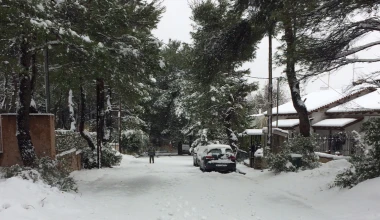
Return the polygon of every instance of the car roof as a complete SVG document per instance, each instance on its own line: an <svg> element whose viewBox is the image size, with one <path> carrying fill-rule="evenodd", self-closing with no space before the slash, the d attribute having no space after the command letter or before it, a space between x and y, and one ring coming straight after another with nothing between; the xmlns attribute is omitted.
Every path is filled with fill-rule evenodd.
<svg viewBox="0 0 380 220"><path fill-rule="evenodd" d="M229 149L233 150L232 149L229 145L219 144L211 144L207 145L204 145L198 146L195 148L201 149L203 149L201 150L208 148L206 149L221 148L225 148Z"/></svg>
<svg viewBox="0 0 380 220"><path fill-rule="evenodd" d="M217 144L209 144L211 145L207 145L207 149L210 149L208 150L218 148L220 149L223 148L229 149L233 150L232 149L229 145Z"/></svg>

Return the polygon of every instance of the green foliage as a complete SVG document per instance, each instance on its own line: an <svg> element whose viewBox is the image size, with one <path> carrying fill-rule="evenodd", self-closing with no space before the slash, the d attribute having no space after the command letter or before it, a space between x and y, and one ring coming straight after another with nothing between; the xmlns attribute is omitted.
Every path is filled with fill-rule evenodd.
<svg viewBox="0 0 380 220"><path fill-rule="evenodd" d="M319 166L318 156L314 153L316 146L315 136L308 137L304 137L300 135L295 136L295 137L284 143L284 145L280 147L279 152L272 152L267 149L268 153L266 153L267 157L268 164L270 169L271 170L277 173L282 172L294 172L300 169L313 169ZM302 156L299 166L300 167L296 166L296 159L298 155Z"/></svg>
<svg viewBox="0 0 380 220"><path fill-rule="evenodd" d="M184 105L191 115L191 120L187 130L192 132L194 139L201 140L203 134L203 130L207 129L207 138L209 141L218 140L228 143L236 149L237 142L236 133L247 127L248 105L246 97L251 92L257 89L257 83L248 83L245 77L251 73L247 70L238 70L242 63L254 58L256 46L262 33L257 31L248 20L241 20L241 15L232 10L230 1L225 0L217 1L205 0L197 2L192 5L193 13L193 19L196 24L192 33L194 44L191 59L191 76L189 80L192 84L192 89Z"/></svg>
<svg viewBox="0 0 380 220"><path fill-rule="evenodd" d="M351 188L360 183L366 180L375 178L380 177L380 119L371 119L364 123L363 124L362 130L365 134L363 140L359 139L358 140L359 147L364 146L366 149L362 154L360 153L351 157L350 161L352 165L350 168L337 175L334 184L336 186L344 188Z"/></svg>
<svg viewBox="0 0 380 220"><path fill-rule="evenodd" d="M14 165L8 168L4 168L4 178L10 178L16 176L20 177L27 180L32 180L33 182L42 181L47 184L53 187L56 187L63 191L77 191L76 183L73 178L69 176L70 174L69 166L64 163L59 162L48 157L44 157L36 161L36 166L33 168L27 167L23 167L19 165Z"/></svg>
<svg viewBox="0 0 380 220"><path fill-rule="evenodd" d="M189 122L189 111L185 109L184 104L188 98L192 85L189 81L190 58L191 58L189 45L176 41L170 40L161 50L160 56L162 57L161 64L163 71L157 72L155 85L152 89L150 99L144 103L145 111L142 118L148 122L149 133L151 140L169 140L177 143L185 138L181 131ZM129 127L126 129L142 129Z"/></svg>

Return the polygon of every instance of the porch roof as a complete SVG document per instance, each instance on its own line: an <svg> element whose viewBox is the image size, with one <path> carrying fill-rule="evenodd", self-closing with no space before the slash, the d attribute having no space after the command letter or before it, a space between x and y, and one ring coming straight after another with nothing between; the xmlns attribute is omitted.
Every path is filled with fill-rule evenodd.
<svg viewBox="0 0 380 220"><path fill-rule="evenodd" d="M280 119L282 120L278 120L278 127L281 128L293 128L299 125L299 119ZM272 126L276 126L276 121L274 121L273 123L272 121Z"/></svg>
<svg viewBox="0 0 380 220"><path fill-rule="evenodd" d="M243 133L243 135L263 135L263 133L262 129L246 129Z"/></svg>
<svg viewBox="0 0 380 220"><path fill-rule="evenodd" d="M353 124L363 119L361 118L335 118L333 119L325 119L316 123L312 125L312 127L317 128L343 128Z"/></svg>

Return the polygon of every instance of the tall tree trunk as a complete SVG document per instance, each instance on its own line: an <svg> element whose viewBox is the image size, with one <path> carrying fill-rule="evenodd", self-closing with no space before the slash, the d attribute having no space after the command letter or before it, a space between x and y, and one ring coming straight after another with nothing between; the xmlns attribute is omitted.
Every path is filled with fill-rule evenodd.
<svg viewBox="0 0 380 220"><path fill-rule="evenodd" d="M238 144L238 141L237 137L233 131L232 129L232 125L231 121L234 113L235 113L235 111L234 107L230 106L227 110L224 117L224 124L226 131L226 133L228 138L229 144L234 151L238 149L237 142ZM232 95L233 94L231 94L229 99L231 103L234 103L234 99Z"/></svg>
<svg viewBox="0 0 380 220"><path fill-rule="evenodd" d="M8 111L9 113L13 113L16 112L17 101L18 87L18 80L19 82L17 74L13 72L13 91L10 105Z"/></svg>
<svg viewBox="0 0 380 220"><path fill-rule="evenodd" d="M9 78L8 73L9 72L5 71L4 78L4 85L2 93L3 91L3 100L1 104L1 112L3 113L7 112L8 106L9 105L8 90Z"/></svg>
<svg viewBox="0 0 380 220"><path fill-rule="evenodd" d="M104 142L108 142L111 140L112 128L112 111L111 98L112 92L111 88L108 88L107 93L106 99L107 105L105 113L105 132L103 140Z"/></svg>
<svg viewBox="0 0 380 220"><path fill-rule="evenodd" d="M70 130L72 131L76 131L76 121L74 113L74 107L72 90L70 88L69 92L68 103L70 118Z"/></svg>
<svg viewBox="0 0 380 220"><path fill-rule="evenodd" d="M57 116L59 115L59 111L61 104L61 95L60 95L57 101L54 105L54 107L52 113ZM55 126L56 130L58 127L59 129L60 117L55 117Z"/></svg>
<svg viewBox="0 0 380 220"><path fill-rule="evenodd" d="M98 164L98 168L101 168L101 160L102 156L101 154L102 142L104 135L104 115L105 111L104 106L104 79L102 78L97 78L96 81L97 102L97 148Z"/></svg>
<svg viewBox="0 0 380 220"><path fill-rule="evenodd" d="M286 13L284 20L284 30L285 34L284 35L286 43L286 73L291 94L293 105L298 114L300 122L299 125L301 135L305 137L310 137L310 123L307 110L303 100L301 99L300 90L300 84L296 76L295 66L296 62L295 57L296 53L295 48L296 40L292 19L290 13Z"/></svg>
<svg viewBox="0 0 380 220"><path fill-rule="evenodd" d="M35 104L36 104L34 100L34 96L36 80L37 76L38 72L37 74L36 57L36 53L34 52L31 57L32 63L31 62L32 67L31 86L31 98L30 113L38 113L37 108Z"/></svg>
<svg viewBox="0 0 380 220"><path fill-rule="evenodd" d="M24 166L33 166L36 159L35 149L31 140L30 132L29 113L29 109L31 102L31 81L29 71L31 64L31 55L29 51L29 43L22 37L21 49L21 53L20 62L22 69L19 75L20 88L19 89L19 105L17 111L16 121L17 127L17 135L18 144L21 156Z"/></svg>
<svg viewBox="0 0 380 220"><path fill-rule="evenodd" d="M81 92L80 98L81 102L80 119L79 130L80 134L87 142L91 150L95 150L95 146L90 136L84 131L84 127L86 118L85 116L86 106L86 95L82 83L83 79L80 79L81 83L80 84L80 94Z"/></svg>

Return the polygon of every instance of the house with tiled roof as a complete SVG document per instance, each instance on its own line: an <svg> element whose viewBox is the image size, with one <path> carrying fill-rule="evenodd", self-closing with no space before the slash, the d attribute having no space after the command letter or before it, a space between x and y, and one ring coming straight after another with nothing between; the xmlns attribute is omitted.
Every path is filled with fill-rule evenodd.
<svg viewBox="0 0 380 220"><path fill-rule="evenodd" d="M369 87L363 89L342 93L332 89L319 91L311 93L302 97L308 111L309 116L312 128L312 132L316 133L323 137L331 137L338 134L344 133L349 134L353 131L359 131L363 123L372 117L380 117L380 89ZM292 101L291 101L282 105L278 106L278 114L277 111L277 107L272 109L273 115L273 121L272 126L288 131L290 137L299 132L299 124L298 115L295 109L294 109Z"/></svg>

